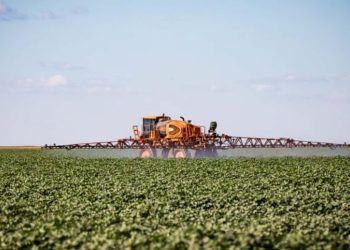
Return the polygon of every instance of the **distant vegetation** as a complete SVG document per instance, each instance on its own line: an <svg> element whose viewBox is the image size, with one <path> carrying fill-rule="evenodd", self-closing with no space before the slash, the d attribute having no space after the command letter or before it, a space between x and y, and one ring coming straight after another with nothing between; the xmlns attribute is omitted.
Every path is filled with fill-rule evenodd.
<svg viewBox="0 0 350 250"><path fill-rule="evenodd" d="M0 146L0 150L9 150L11 149L16 150L31 149L29 150L37 149L41 149L41 146Z"/></svg>
<svg viewBox="0 0 350 250"><path fill-rule="evenodd" d="M44 155L39 151L15 151L0 151L0 249L32 248L34 246L44 249L58 248L62 249L82 247L86 249L117 248L155 248L162 249L201 248L224 248L235 247L249 249L253 247L303 249L307 247L336 249L350 249L350 158L315 158L235 159L188 159L184 160L138 159L84 159L56 157Z"/></svg>

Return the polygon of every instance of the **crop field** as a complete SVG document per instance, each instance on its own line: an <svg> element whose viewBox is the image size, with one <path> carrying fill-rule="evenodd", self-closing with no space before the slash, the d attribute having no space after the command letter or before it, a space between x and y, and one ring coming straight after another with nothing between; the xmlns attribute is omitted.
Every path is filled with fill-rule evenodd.
<svg viewBox="0 0 350 250"><path fill-rule="evenodd" d="M276 158L258 159L248 158L226 159L187 159L183 160L141 159L86 159L50 156L44 154L39 150L2 150L0 154L0 249L29 249L35 247L42 249L64 249L71 248L94 249L202 249L236 249L268 248L273 249L350 249L350 158L345 157L325 158Z"/></svg>

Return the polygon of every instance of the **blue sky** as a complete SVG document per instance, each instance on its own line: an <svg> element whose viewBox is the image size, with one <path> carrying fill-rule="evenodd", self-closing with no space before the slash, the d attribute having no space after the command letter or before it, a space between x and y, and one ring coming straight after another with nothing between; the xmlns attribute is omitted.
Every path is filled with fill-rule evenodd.
<svg viewBox="0 0 350 250"><path fill-rule="evenodd" d="M65 143L116 139L130 136L132 124L140 124L142 115L166 113L176 118L182 115L198 124L208 126L211 120L217 120L219 132L233 135L271 137L288 137L321 141L350 142L350 1L137 1L102 1L0 0L0 145L42 145L46 143Z"/></svg>

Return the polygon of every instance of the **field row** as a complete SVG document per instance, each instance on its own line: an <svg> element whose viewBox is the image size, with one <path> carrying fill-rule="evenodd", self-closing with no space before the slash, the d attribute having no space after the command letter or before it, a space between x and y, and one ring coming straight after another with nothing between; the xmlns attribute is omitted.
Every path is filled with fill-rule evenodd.
<svg viewBox="0 0 350 250"><path fill-rule="evenodd" d="M252 247L301 249L306 247L350 249L350 158L327 158L223 159L151 160L133 159L129 160L113 159L83 159L46 156L39 151L0 151L0 249L29 248L36 246L43 249L54 248L73 248L80 247L88 249L113 248L165 248L170 249L193 248L244 248L248 249Z"/></svg>

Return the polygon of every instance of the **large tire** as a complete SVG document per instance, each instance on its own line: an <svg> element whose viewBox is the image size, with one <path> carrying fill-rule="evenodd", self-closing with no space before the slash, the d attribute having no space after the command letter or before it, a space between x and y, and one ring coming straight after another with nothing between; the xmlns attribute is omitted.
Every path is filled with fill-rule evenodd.
<svg viewBox="0 0 350 250"><path fill-rule="evenodd" d="M139 154L139 157L144 158L155 158L156 156L156 150L153 148L144 148L143 150L142 148Z"/></svg>
<svg viewBox="0 0 350 250"><path fill-rule="evenodd" d="M191 156L190 152L186 149L173 149L172 152L172 157L175 158L179 158L177 159L184 158L190 158Z"/></svg>

